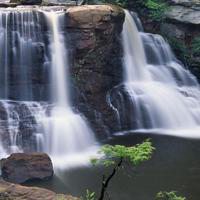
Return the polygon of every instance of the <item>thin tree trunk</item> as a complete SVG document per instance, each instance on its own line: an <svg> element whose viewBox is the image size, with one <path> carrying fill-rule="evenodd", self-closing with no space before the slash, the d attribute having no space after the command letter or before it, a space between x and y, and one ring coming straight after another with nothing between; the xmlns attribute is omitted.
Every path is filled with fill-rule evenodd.
<svg viewBox="0 0 200 200"><path fill-rule="evenodd" d="M105 193L111 180L115 175L119 168L122 164L123 160L121 157L118 163L114 168L111 173L107 178L104 176L103 177L102 185L101 190L100 196L98 200L103 200L105 195Z"/></svg>

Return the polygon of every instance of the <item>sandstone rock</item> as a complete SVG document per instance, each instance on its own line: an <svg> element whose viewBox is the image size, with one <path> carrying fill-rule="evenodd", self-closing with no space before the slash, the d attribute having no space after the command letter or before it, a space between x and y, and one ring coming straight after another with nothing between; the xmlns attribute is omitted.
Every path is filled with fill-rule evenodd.
<svg viewBox="0 0 200 200"><path fill-rule="evenodd" d="M79 198L76 198L69 195L60 195L53 192L49 190L41 188L35 187L27 187L16 184L12 184L4 181L0 181L0 200L61 200L59 199L66 200L79 200Z"/></svg>
<svg viewBox="0 0 200 200"><path fill-rule="evenodd" d="M4 180L15 183L22 183L28 181L28 180L39 179L43 180L44 179L48 179L52 177L53 175L53 168L52 163L50 159L47 154L41 153L34 153L30 154L20 153L14 153L16 154L12 154L6 159L2 159L1 162L2 176Z"/></svg>
<svg viewBox="0 0 200 200"><path fill-rule="evenodd" d="M119 20L123 18L124 14L123 10L115 6L103 5L84 5L86 6L82 6L70 7L71 8L67 9L68 19L68 27L72 27L88 29L92 28L99 29L105 29L106 25L106 23L112 23L113 21L118 19Z"/></svg>

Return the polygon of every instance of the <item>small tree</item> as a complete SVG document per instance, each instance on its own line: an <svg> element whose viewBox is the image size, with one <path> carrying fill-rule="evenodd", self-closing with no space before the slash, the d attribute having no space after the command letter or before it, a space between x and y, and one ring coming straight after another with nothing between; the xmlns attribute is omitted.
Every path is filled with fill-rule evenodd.
<svg viewBox="0 0 200 200"><path fill-rule="evenodd" d="M142 143L143 144L138 144L134 146L130 147L119 145L111 146L113 145L106 145L101 148L100 153L103 156L99 159L92 159L91 161L94 165L98 164L102 164L107 167L112 166L112 168L111 173L107 175L103 175L100 194L98 200L103 200L108 187L110 182L116 174L122 167L124 165L129 162L132 166L136 166L145 161L150 159L155 148L153 147L151 141L147 140Z"/></svg>

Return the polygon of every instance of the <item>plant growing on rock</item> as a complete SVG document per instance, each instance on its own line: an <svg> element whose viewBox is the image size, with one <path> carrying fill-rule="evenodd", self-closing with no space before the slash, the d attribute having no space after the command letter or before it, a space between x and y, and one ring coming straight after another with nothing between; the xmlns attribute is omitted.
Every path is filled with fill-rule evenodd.
<svg viewBox="0 0 200 200"><path fill-rule="evenodd" d="M167 5L166 1L162 0L147 0L145 4L145 5L149 12L149 15L153 20L158 21L163 21L165 18L165 14L164 14L169 8L168 3Z"/></svg>

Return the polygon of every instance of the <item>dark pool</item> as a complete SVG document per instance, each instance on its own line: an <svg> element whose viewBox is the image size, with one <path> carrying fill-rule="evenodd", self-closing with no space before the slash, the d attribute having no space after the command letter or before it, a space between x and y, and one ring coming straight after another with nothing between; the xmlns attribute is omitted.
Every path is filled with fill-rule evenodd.
<svg viewBox="0 0 200 200"><path fill-rule="evenodd" d="M142 141L146 138L151 138L156 150L151 160L148 161L136 168L127 168L118 173L111 183L109 190L110 199L115 200L153 200L157 192L165 190L165 191L169 191L173 190L178 191L189 200L200 200L200 140L187 139L168 136L149 134L143 134L140 133L136 134L131 134L124 136L118 136L113 138L106 142L112 144L120 144L133 145ZM28 183L28 185L35 185L48 188L60 193L69 193L76 196L80 196L84 194L87 189L98 192L101 184L102 174L106 172L103 168L83 167L63 172L59 174L60 178L54 176L53 180L45 182L36 182Z"/></svg>

